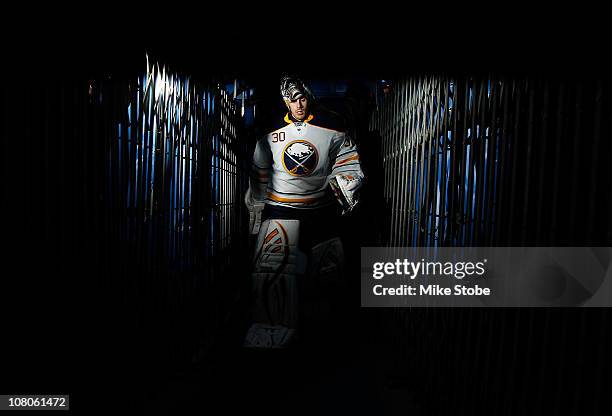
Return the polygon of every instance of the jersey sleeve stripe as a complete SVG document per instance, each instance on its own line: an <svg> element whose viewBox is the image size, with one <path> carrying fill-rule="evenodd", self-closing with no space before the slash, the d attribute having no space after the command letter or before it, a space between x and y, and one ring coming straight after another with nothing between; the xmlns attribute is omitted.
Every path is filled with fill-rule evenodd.
<svg viewBox="0 0 612 416"><path fill-rule="evenodd" d="M336 157L336 159L341 157L344 156L348 155L352 153L356 153L357 151L356 149L352 149L342 153L338 154Z"/></svg>
<svg viewBox="0 0 612 416"><path fill-rule="evenodd" d="M332 169L332 173L334 174L339 172L340 171L344 171L349 170L353 171L359 169L360 171L360 163L358 162L353 162L338 166L337 166ZM354 167L357 166L357 168Z"/></svg>
<svg viewBox="0 0 612 416"><path fill-rule="evenodd" d="M355 155L353 156L336 162L334 166L339 166L346 163L351 161L353 160L357 160L359 159L359 155Z"/></svg>

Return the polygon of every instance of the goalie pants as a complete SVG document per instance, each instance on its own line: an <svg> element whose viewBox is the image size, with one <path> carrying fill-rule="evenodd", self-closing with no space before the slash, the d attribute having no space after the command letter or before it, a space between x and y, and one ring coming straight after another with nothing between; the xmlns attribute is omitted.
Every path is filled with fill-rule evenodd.
<svg viewBox="0 0 612 416"><path fill-rule="evenodd" d="M262 214L262 222L269 219L276 219L299 220L300 224L298 248L304 253L308 255L310 251L315 245L333 238L339 235L337 224L340 217L340 210L338 204L311 210L282 207L266 204Z"/></svg>

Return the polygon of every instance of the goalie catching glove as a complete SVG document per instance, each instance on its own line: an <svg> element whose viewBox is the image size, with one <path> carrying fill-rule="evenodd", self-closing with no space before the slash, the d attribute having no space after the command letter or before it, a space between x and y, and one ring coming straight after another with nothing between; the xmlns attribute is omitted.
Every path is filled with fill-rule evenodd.
<svg viewBox="0 0 612 416"><path fill-rule="evenodd" d="M338 201L342 207L342 216L352 211L359 201L358 191L363 181L363 176L357 172L350 172L352 173L338 174L330 179L330 185Z"/></svg>

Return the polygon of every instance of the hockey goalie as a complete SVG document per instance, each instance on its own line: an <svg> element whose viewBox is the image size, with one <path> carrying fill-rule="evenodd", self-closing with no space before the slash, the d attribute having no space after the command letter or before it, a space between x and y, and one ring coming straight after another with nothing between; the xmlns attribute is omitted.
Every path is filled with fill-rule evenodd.
<svg viewBox="0 0 612 416"><path fill-rule="evenodd" d="M315 98L307 86L297 77L284 77L281 81L281 94L288 111L275 128L257 141L254 153L249 188L245 196L250 218L250 232L257 235L253 264L253 297L252 324L246 334L244 346L256 348L284 348L290 345L298 328L300 290L310 282L333 278L341 272L343 259L342 247L336 228L339 214L344 216L358 204L358 191L364 178L356 145L345 132L339 120L330 113L318 110Z"/></svg>

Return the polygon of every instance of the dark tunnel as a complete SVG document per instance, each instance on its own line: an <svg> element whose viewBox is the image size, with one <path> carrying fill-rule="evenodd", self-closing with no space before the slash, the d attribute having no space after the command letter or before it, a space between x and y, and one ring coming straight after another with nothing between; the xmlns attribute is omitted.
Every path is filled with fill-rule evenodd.
<svg viewBox="0 0 612 416"><path fill-rule="evenodd" d="M365 179L357 208L337 220L346 260L341 280L329 290L307 289L303 335L292 349L256 352L242 348L252 294L250 286L255 238L248 233L249 215L244 201L255 144L286 111L279 94L280 71L222 71L210 74L171 55L136 57L127 65L45 85L27 84L17 96L3 96L4 114L18 109L5 126L4 137L27 137L26 141L8 140L5 146L5 177L19 177L4 193L11 210L6 232L13 242L4 255L37 279L12 279L13 291L36 305L37 336L45 342L5 343L5 357L16 357L1 370L17 391L64 392L70 392L72 411L95 408L108 413L120 408L144 414L186 414L239 411L272 414L473 414L486 411L492 414L598 413L609 403L609 308L569 308L560 301L543 308L361 308L359 279L361 247L487 247L612 246L611 136L612 97L609 78L496 72L485 73L372 71L367 73L307 71L299 75L308 82L320 106L340 118L358 148ZM9 312L16 321L11 337L27 339L31 313L18 307Z"/></svg>

